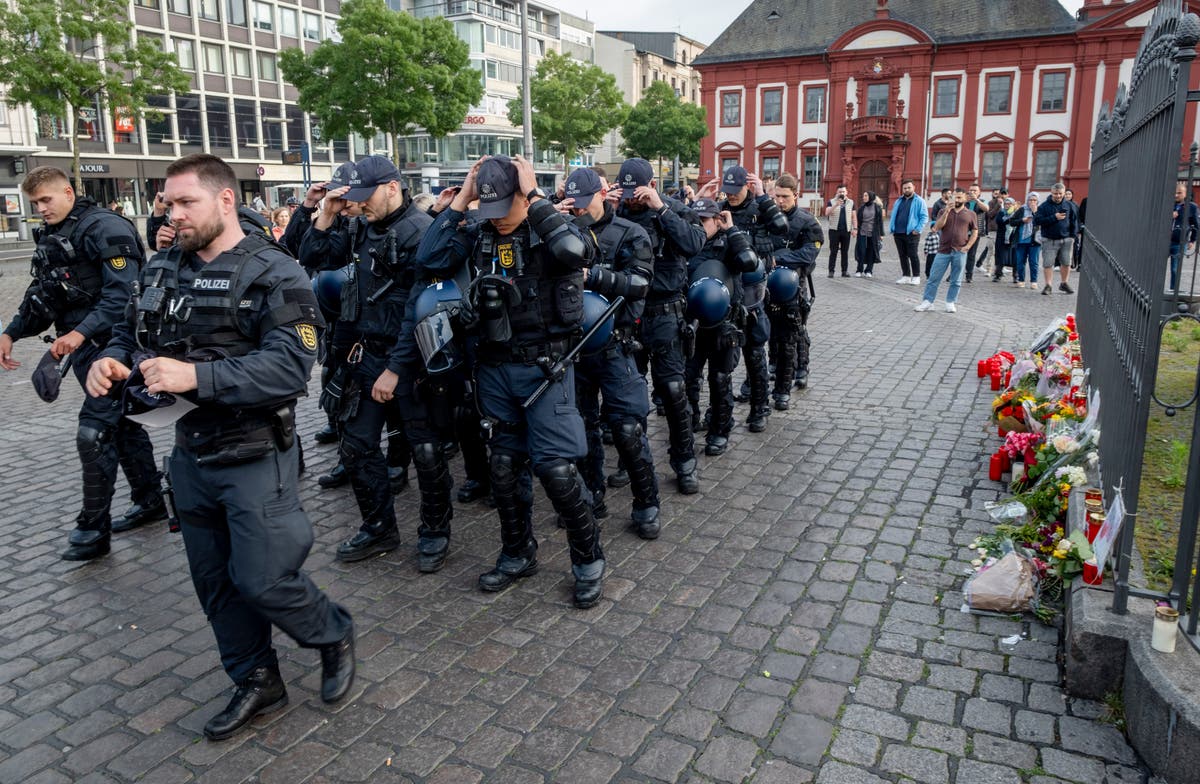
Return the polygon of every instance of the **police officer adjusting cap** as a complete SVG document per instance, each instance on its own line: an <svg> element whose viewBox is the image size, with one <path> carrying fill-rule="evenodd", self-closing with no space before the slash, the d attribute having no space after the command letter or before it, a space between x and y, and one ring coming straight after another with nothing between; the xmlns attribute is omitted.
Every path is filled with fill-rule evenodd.
<svg viewBox="0 0 1200 784"><path fill-rule="evenodd" d="M356 161L348 172L345 184L351 187L342 198L348 201L361 202L370 198L378 186L401 179L399 169L384 155L371 155Z"/></svg>
<svg viewBox="0 0 1200 784"><path fill-rule="evenodd" d="M460 347L454 340L453 320L461 307L462 293L458 285L452 279L428 285L419 295L414 306L414 336L428 372L432 375L448 372L460 366L464 360Z"/></svg>
<svg viewBox="0 0 1200 784"><path fill-rule="evenodd" d="M294 206L299 206L300 202L298 198L294 196L291 196L286 199L285 206L291 207Z"/></svg>
<svg viewBox="0 0 1200 784"><path fill-rule="evenodd" d="M642 158L630 158L623 162L618 173L617 186L621 188L625 199L633 198L636 187L648 186L653 179L653 168L649 162Z"/></svg>
<svg viewBox="0 0 1200 784"><path fill-rule="evenodd" d="M746 186L748 181L748 174L745 168L738 166L732 166L725 170L722 181L721 192L728 194L734 194L740 192L742 188Z"/></svg>
<svg viewBox="0 0 1200 784"><path fill-rule="evenodd" d="M334 171L329 181L324 184L325 188L330 190L346 186L348 183L350 173L356 165L352 162L346 162L338 166Z"/></svg>
<svg viewBox="0 0 1200 784"><path fill-rule="evenodd" d="M714 200L707 198L698 198L692 205L692 209L700 218L707 218L716 217L721 211L721 207Z"/></svg>
<svg viewBox="0 0 1200 784"><path fill-rule="evenodd" d="M767 277L767 287L772 302L780 304L792 302L800 291L800 279L797 271L783 267L775 267Z"/></svg>
<svg viewBox="0 0 1200 784"><path fill-rule="evenodd" d="M343 285L349 278L349 273L353 264L334 270L324 270L320 272L313 278L312 287L320 308L324 314L336 316L341 311L341 293Z"/></svg>
<svg viewBox="0 0 1200 784"><path fill-rule="evenodd" d="M603 317L610 304L607 298L594 291L585 290L583 301L583 329L586 333ZM599 330L586 341L582 349L583 354L588 355L603 350L607 345L613 334L615 325L615 314L609 316Z"/></svg>
<svg viewBox="0 0 1200 784"><path fill-rule="evenodd" d="M594 196L602 190L602 184L598 175L589 168L576 168L569 176L564 185L564 197L573 199L573 209L587 209L592 201Z"/></svg>
<svg viewBox="0 0 1200 784"><path fill-rule="evenodd" d="M482 161L476 175L476 184L479 196L479 206L476 215L481 219L499 219L507 215L511 209L513 198L518 190L518 174L515 166L509 156L497 155Z"/></svg>
<svg viewBox="0 0 1200 784"><path fill-rule="evenodd" d="M687 300L687 315L689 319L695 319L704 327L712 327L723 321L729 312L731 303L730 291L722 281L712 277L703 277L698 279L689 286Z"/></svg>

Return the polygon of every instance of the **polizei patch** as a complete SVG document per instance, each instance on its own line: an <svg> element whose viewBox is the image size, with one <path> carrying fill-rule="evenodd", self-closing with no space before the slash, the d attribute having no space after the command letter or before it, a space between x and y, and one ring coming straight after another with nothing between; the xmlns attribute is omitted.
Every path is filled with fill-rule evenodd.
<svg viewBox="0 0 1200 784"><path fill-rule="evenodd" d="M227 278L202 278L193 279L192 286L193 290L214 291L224 291L230 289L231 280Z"/></svg>

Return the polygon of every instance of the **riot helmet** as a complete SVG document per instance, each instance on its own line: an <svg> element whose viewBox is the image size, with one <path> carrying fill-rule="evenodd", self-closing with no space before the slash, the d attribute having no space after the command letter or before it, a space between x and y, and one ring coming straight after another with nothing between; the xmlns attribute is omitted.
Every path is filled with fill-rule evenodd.
<svg viewBox="0 0 1200 784"><path fill-rule="evenodd" d="M414 309L415 326L414 336L429 374L434 375L448 372L460 366L464 360L461 349L454 339L453 320L461 309L462 295L460 288L453 280L447 280L428 285L418 296Z"/></svg>
<svg viewBox="0 0 1200 784"><path fill-rule="evenodd" d="M800 278L796 271L783 267L776 267L769 275L767 279L767 288L770 294L771 303L784 304L792 302L800 292Z"/></svg>
<svg viewBox="0 0 1200 784"><path fill-rule="evenodd" d="M607 298L593 291L585 290L583 298L583 329L586 333L603 317L610 304ZM614 316L609 316L601 327L583 344L582 353L586 355L592 354L602 350L606 347L613 334L615 320Z"/></svg>
<svg viewBox="0 0 1200 784"><path fill-rule="evenodd" d="M687 318L698 321L702 327L712 327L722 322L728 314L731 306L731 296L728 287L716 277L700 277L689 286L687 298Z"/></svg>

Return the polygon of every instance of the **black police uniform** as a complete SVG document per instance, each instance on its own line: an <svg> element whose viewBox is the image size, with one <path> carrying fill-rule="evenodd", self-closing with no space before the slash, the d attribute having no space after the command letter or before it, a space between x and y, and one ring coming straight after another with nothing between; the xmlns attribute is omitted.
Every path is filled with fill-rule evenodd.
<svg viewBox="0 0 1200 784"><path fill-rule="evenodd" d="M812 273L821 247L824 242L824 233L818 221L806 211L796 206L791 210L783 213L788 222L787 247L775 252L776 265L796 271L799 277L800 287L795 298L788 302L771 301L767 309L771 324L771 352L776 368L773 396L774 405L779 410L787 410L789 403L790 391L794 378L801 389L807 386L811 340L807 328L807 320L811 311L815 290L812 284Z"/></svg>
<svg viewBox="0 0 1200 784"><path fill-rule="evenodd" d="M58 337L75 329L86 338L69 360L81 387L90 366L109 338L114 324L123 318L144 254L134 226L127 220L85 198L79 198L63 222L36 230L37 248L31 270L34 277L15 316L3 331L14 340L35 335L53 326ZM119 463L131 485L133 506L117 524L118 531L165 516L151 442L143 428L122 418L118 400L85 396L79 415L76 442L82 468L83 504L63 557L68 560L85 560L109 553L112 522L109 511Z"/></svg>
<svg viewBox="0 0 1200 784"><path fill-rule="evenodd" d="M583 356L575 370L576 394L587 434L588 456L582 463L584 479L593 495L595 510L605 496L604 445L601 429L602 416L607 422L623 468L630 476L633 499L632 525L640 537L654 540L659 534L659 501L657 480L646 431L649 400L644 376L639 372L633 354L633 334L653 277L653 250L645 230L633 222L616 216L611 205L605 204L603 217L593 223L587 215L576 219L577 224L592 231L597 240L600 253L588 271L585 287L610 299L621 295L626 301L615 316L613 337L603 349Z"/></svg>
<svg viewBox="0 0 1200 784"><path fill-rule="evenodd" d="M391 409L407 419L423 419L422 413L414 412L411 390L414 380L399 347L409 297L416 279L411 257L432 219L406 198L399 209L354 234L352 278L343 285L341 313L333 350L339 353L349 344L338 416L343 423L339 457L348 474L363 520L359 532L338 547L338 560L354 561L397 548L399 537L387 464L379 444ZM450 516L450 478L441 449L441 441L419 425L420 432L406 433L412 447L422 493L420 536L421 568L432 572L441 566L424 563L425 550L437 549L443 558L448 545ZM302 241L302 257L307 265L340 267L345 257L341 244L348 235L333 228L325 231L313 227ZM378 403L370 396L374 383L386 369L400 376L393 401ZM436 548L425 540L437 539Z"/></svg>
<svg viewBox="0 0 1200 784"><path fill-rule="evenodd" d="M670 465L676 473L679 490L686 494L699 492L691 414L686 389L685 332L685 293L688 282L688 260L700 252L705 243L705 233L693 211L681 202L663 196L664 207L657 211L623 202L618 210L618 216L634 222L647 232L654 250L654 274L642 316L640 338L649 354L653 387L667 414Z"/></svg>
<svg viewBox="0 0 1200 784"><path fill-rule="evenodd" d="M687 391L692 409L699 411L700 389L706 362L708 366L709 405L711 412L706 438L706 454L713 456L722 454L726 450L733 421L733 402L732 375L738 364L740 348L744 341L745 308L741 305L743 293L742 275L757 268L761 262L753 250L749 236L735 227L715 234L688 264L690 281L694 282L704 277L711 277L722 281L730 293L731 306L725 320L711 327L702 327L697 330L695 349L687 364Z"/></svg>
<svg viewBox="0 0 1200 784"><path fill-rule="evenodd" d="M313 543L313 529L298 496L298 457L293 421L296 398L304 394L317 350L316 329L322 322L308 278L294 260L257 233L207 263L177 246L157 254L145 267L131 319L120 323L102 354L136 369L126 386L133 387L141 351L195 363L197 389L183 396L198 405L177 421L169 473L195 591L214 631L225 671L239 687L230 706L204 729L209 738L227 737L252 716L287 702L271 640L271 625L278 626L302 646L321 649L324 676L322 697L337 700L349 687L344 668L335 690L330 681L331 669L353 665L353 629L350 614L328 598L300 569Z"/></svg>
<svg viewBox="0 0 1200 784"><path fill-rule="evenodd" d="M532 526L532 489L528 483L528 462L540 480L567 533L575 585L575 606L592 607L601 596L605 563L589 495L575 463L587 453L583 423L576 405L573 367L567 367L561 377L552 379L546 392L528 409L521 404L547 379L551 364L567 353L580 332L583 316L583 268L593 263L596 247L545 198L532 199L527 220L505 237L486 221L462 224L465 214L447 208L427 233L417 257L427 278L450 279L468 265L473 280L465 302L465 325L479 335L476 392L481 413L492 426L490 466L493 498L500 518L502 547L495 569L479 577L482 591L499 591L537 570L536 543Z"/></svg>
<svg viewBox="0 0 1200 784"><path fill-rule="evenodd" d="M771 197L764 194L757 197L749 196L739 205L723 204L731 213L735 225L749 236L761 267L749 271L745 281L743 302L748 310L745 331L745 358L747 378L738 397L749 400L751 410L746 424L752 432L761 432L765 427L765 421L770 412L769 401L769 375L766 350L770 337L770 324L765 311L765 298L766 274L772 269L774 252L785 245L788 223Z"/></svg>

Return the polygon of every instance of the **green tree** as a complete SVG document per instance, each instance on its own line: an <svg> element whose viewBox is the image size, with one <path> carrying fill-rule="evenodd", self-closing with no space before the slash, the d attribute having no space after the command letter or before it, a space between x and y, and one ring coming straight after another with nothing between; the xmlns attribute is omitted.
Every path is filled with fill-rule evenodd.
<svg viewBox="0 0 1200 784"><path fill-rule="evenodd" d="M99 104L101 111L127 118L162 115L146 106L148 95L185 90L189 82L172 55L162 50L159 43L149 38L139 38L135 44L126 0L13 0L0 5L0 81L7 85L6 101L12 108L29 103L42 121L61 121L72 148L76 191L82 193L77 132L80 116Z"/></svg>
<svg viewBox="0 0 1200 784"><path fill-rule="evenodd" d="M438 16L419 20L408 14L391 11L384 0L346 0L342 6L338 28L342 41L324 41L309 55L296 48L280 53L280 64L284 77L299 90L299 106L320 120L325 138L348 136L352 131L369 137L381 131L390 137L396 164L400 163L399 137L423 129L437 139L460 127L471 105L479 101L483 93L481 74L470 66L468 45L455 35L452 23Z"/></svg>
<svg viewBox="0 0 1200 784"><path fill-rule="evenodd" d="M661 164L662 159L672 159L677 155L682 165L693 165L699 163L700 141L708 132L704 109L700 106L683 102L665 81L655 81L645 92L642 98L630 111L621 129L625 154L652 160L657 158Z"/></svg>
<svg viewBox="0 0 1200 784"><path fill-rule="evenodd" d="M628 110L614 77L596 66L582 63L562 54L549 51L539 63L530 81L533 133L535 140L563 154L565 164L583 148L600 144L607 132L620 125ZM515 125L522 125L522 95L519 90L518 97L509 103L508 118Z"/></svg>

